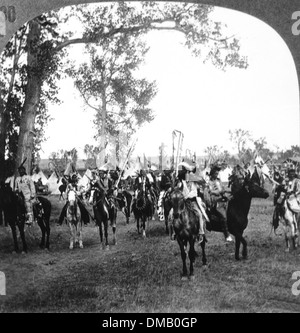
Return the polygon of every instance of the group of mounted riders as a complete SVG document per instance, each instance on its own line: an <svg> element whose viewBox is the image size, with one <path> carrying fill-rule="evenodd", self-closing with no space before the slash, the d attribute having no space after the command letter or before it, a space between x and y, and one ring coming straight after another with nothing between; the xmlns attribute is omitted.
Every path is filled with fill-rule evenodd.
<svg viewBox="0 0 300 333"><path fill-rule="evenodd" d="M232 239L228 231L226 212L228 203L231 197L231 191L227 190L218 175L222 168L218 163L212 165L209 171L201 174L194 163L180 162L177 170L163 170L157 177L152 170L140 170L134 180L132 191L132 204L134 204L139 192L144 190L161 220L167 219L172 222L172 210L165 217L164 206L165 202L170 199L170 194L175 187L181 189L185 199L189 206L197 215L199 222L199 243L206 239L206 230L210 230L210 216L215 215L221 223L226 242L231 242ZM273 225L275 230L278 226L280 221L284 214L284 203L286 202L289 209L294 212L294 223L297 230L297 217L300 211L300 181L295 167L284 170L275 168L272 179L274 186L274 204ZM118 193L125 190L120 177L120 170L111 171L104 168L92 169L92 176L85 194L90 192L91 188L97 186L102 194L101 200L105 200L109 204L118 204ZM29 175L27 175L25 167L21 165L18 169L19 175L12 182L12 177L6 178L6 183L10 183L14 190L23 194L27 215L26 224L31 225L40 208L34 183ZM78 187L78 180L77 172L71 168L67 168L63 178L67 181L66 193L73 189L77 193L79 206L83 222L87 225L91 216L84 204L83 194ZM233 173L242 177L248 172L247 167L241 167L237 165L234 169ZM68 204L67 201L59 217L58 224L63 224ZM230 176L228 187L230 189Z"/></svg>

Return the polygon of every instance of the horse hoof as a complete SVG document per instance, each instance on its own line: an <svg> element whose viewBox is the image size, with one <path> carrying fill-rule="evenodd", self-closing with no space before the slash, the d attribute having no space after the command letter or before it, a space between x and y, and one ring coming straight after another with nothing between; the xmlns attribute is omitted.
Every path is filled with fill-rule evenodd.
<svg viewBox="0 0 300 333"><path fill-rule="evenodd" d="M81 244L80 243L79 248L83 249L83 244Z"/></svg>
<svg viewBox="0 0 300 333"><path fill-rule="evenodd" d="M106 252L107 251L109 250L109 246L108 244L105 248Z"/></svg>
<svg viewBox="0 0 300 333"><path fill-rule="evenodd" d="M181 279L181 281L188 281L188 277L186 276L182 276Z"/></svg>
<svg viewBox="0 0 300 333"><path fill-rule="evenodd" d="M189 279L192 281L195 280L195 276L194 275L190 275Z"/></svg>
<svg viewBox="0 0 300 333"><path fill-rule="evenodd" d="M69 248L71 250L75 247L72 245L70 245Z"/></svg>
<svg viewBox="0 0 300 333"><path fill-rule="evenodd" d="M208 270L208 265L206 264L204 264L202 269L204 272Z"/></svg>
<svg viewBox="0 0 300 333"><path fill-rule="evenodd" d="M21 253L22 255L26 255L28 253L26 251L22 251Z"/></svg>

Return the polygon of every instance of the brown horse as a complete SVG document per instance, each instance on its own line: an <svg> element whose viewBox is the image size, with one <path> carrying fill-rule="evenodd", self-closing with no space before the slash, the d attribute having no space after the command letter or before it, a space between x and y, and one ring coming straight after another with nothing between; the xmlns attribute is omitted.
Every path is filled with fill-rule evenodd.
<svg viewBox="0 0 300 333"><path fill-rule="evenodd" d="M176 238L180 248L183 266L182 279L187 279L188 275L187 264L186 266L187 249L190 263L189 272L190 279L194 277L194 264L196 256L195 243L198 237L200 224L199 223L199 219L196 214L194 210L192 209L189 201L184 199L184 196L180 188L175 187L175 188L170 194L172 205L173 211L172 226L176 236ZM205 246L206 240L204 237L204 241L201 242L202 254L202 262L205 267L207 262L205 251ZM187 248L189 244L189 250Z"/></svg>
<svg viewBox="0 0 300 333"><path fill-rule="evenodd" d="M93 205L94 216L96 223L99 228L100 241L103 248L109 249L108 234L108 221L110 221L113 233L113 245L117 245L116 234L116 227L117 211L117 207L115 203L115 199L112 193L105 194L103 190L100 187L98 183L92 185L90 192L90 196L89 203ZM102 237L104 232L104 238ZM103 241L105 237L105 242Z"/></svg>
<svg viewBox="0 0 300 333"><path fill-rule="evenodd" d="M133 199L132 207L132 211L136 221L137 229L138 233L140 233L140 227L142 227L142 234L145 239L146 235L146 222L150 220L152 217L154 213L154 209L153 204L150 198L150 193L146 191L145 186L142 186L137 192L137 197ZM141 226L140 224L141 221Z"/></svg>
<svg viewBox="0 0 300 333"><path fill-rule="evenodd" d="M18 227L23 247L23 252L27 252L28 249L25 237L25 230L26 212L24 196L21 192L19 193L13 191L9 184L0 184L0 205L4 212L5 223L8 223L11 229L14 243L14 248L15 252L19 252L19 248L17 238L17 233L16 229ZM37 196L37 202L33 208L34 212L34 216L41 230L42 234L42 238L39 247L49 249L50 223L50 218L52 206L49 200L41 196Z"/></svg>
<svg viewBox="0 0 300 333"><path fill-rule="evenodd" d="M230 177L232 197L228 202L227 213L227 218L228 230L235 238L235 259L240 260L239 252L241 243L243 245L242 254L243 259L247 259L248 255L247 247L247 243L243 235L244 232L248 224L248 214L250 209L252 198L268 198L269 194L261 185L261 180L256 169L252 175L248 173L240 174L232 174ZM213 231L222 232L222 225L216 216L215 216L208 211L208 215L211 221L205 225L208 231Z"/></svg>

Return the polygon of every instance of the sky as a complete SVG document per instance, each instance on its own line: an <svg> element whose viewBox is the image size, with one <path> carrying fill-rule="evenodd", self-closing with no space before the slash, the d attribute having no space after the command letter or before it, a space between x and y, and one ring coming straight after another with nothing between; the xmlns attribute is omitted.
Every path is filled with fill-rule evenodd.
<svg viewBox="0 0 300 333"><path fill-rule="evenodd" d="M254 139L265 138L270 149L287 149L294 145L300 145L299 92L295 64L288 48L276 31L263 22L246 14L231 10L216 7L213 17L227 24L228 35L234 34L240 41L242 54L247 56L249 65L247 69L228 68L225 72L203 63L203 59L193 57L182 44L182 35L172 32L151 32L148 37L150 49L140 73L149 79L157 81L158 93L151 104L155 115L154 121L142 127L137 134L137 142L134 155L158 156L161 143L166 144L165 152L171 156L173 130L183 132L183 151L189 150L203 156L206 148L215 145L232 153L237 153L229 138L229 130L239 129L248 130ZM47 158L53 150L77 148L82 158L86 158L82 152L85 144L97 144L94 139L93 112L84 110L83 102L75 89L71 80L67 79L62 84L60 95L63 101L62 105L49 108L53 119L46 131L47 140L42 146L41 158Z"/></svg>

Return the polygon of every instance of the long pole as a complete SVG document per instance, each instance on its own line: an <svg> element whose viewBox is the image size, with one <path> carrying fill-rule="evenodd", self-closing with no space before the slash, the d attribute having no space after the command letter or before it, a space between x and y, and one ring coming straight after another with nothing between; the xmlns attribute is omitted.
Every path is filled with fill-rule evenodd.
<svg viewBox="0 0 300 333"><path fill-rule="evenodd" d="M129 149L125 160L121 171L117 181L116 184L116 186L117 188L119 183L123 172L129 159L129 157L137 141L137 137L133 142L130 148Z"/></svg>

